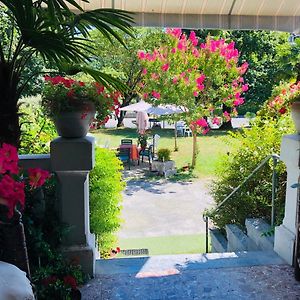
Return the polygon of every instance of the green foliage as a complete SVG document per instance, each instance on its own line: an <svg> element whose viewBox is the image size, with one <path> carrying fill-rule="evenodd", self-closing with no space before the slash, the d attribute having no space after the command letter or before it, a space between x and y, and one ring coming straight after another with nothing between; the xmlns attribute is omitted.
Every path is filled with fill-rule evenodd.
<svg viewBox="0 0 300 300"><path fill-rule="evenodd" d="M96 234L98 245L102 256L110 252L111 248L115 247L116 240L114 233L120 226L121 221L120 216L122 198L121 193L125 186L122 180L122 176L121 171L123 167L120 161L116 156L115 153L110 150L101 148L96 148L96 163L94 168L90 174L90 222L91 232Z"/></svg>
<svg viewBox="0 0 300 300"><path fill-rule="evenodd" d="M56 206L57 201L56 196L57 185L56 178L52 177L43 187L33 192L27 188L26 195L26 200L25 209L23 213L23 221L26 238L26 241L32 276L32 281L36 289L38 299L70 299L71 292L75 292L78 285L83 283L85 279L80 267L77 262L66 262L59 251L62 239L67 230L66 226L60 223Z"/></svg>
<svg viewBox="0 0 300 300"><path fill-rule="evenodd" d="M239 143L240 146L224 156L220 164L217 174L218 178L214 182L211 188L211 192L217 205L221 203L229 193L243 181L256 167L265 157L273 153L279 153L281 139L283 135L293 132L294 129L289 116L283 116L279 120L270 118L261 119L259 118L254 122L251 129L244 129L240 132L231 134L234 138L232 143ZM251 178L245 186L234 196L223 205L217 213L213 213L212 219L215 225L220 228L224 228L226 224L234 223L244 227L246 217L263 217L270 221L271 211L272 164L272 159L268 164ZM277 168L279 179L278 196L275 203L275 214L276 224L281 223L284 211L286 174L284 165L280 162Z"/></svg>
<svg viewBox="0 0 300 300"><path fill-rule="evenodd" d="M169 161L170 159L171 153L170 149L166 148L162 148L160 149L159 149L157 153L158 157L158 160L161 161Z"/></svg>
<svg viewBox="0 0 300 300"><path fill-rule="evenodd" d="M23 104L21 108L21 117L20 119L23 132L22 136L21 143L19 150L19 154L36 154L49 153L50 149L50 143L53 138L57 136L56 130L54 126L52 121L47 117L44 114L41 110L38 103L40 98L28 98L23 100Z"/></svg>
<svg viewBox="0 0 300 300"><path fill-rule="evenodd" d="M77 289L78 285L82 285L85 281L85 279L80 266L75 264L67 264L65 260L60 255L53 257L51 265L47 265L46 267L42 267L37 270L32 277L32 281L35 285L37 293L37 298L40 300L58 299L61 300L69 300L73 299L72 295L77 292L78 293Z"/></svg>
<svg viewBox="0 0 300 300"><path fill-rule="evenodd" d="M143 148L145 148L147 146L147 142L148 138L147 134L139 134L138 139L138 145L139 145Z"/></svg>

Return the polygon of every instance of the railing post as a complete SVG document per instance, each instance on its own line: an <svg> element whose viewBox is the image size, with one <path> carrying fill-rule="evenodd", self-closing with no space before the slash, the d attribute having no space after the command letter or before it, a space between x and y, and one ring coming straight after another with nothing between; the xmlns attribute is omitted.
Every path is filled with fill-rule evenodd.
<svg viewBox="0 0 300 300"><path fill-rule="evenodd" d="M208 253L208 216L205 216L206 228L206 253Z"/></svg>
<svg viewBox="0 0 300 300"><path fill-rule="evenodd" d="M274 226L275 216L275 202L277 186L277 174L276 170L277 164L277 157L273 156L272 155L273 164L272 181L272 201L271 218L271 224L272 228Z"/></svg>

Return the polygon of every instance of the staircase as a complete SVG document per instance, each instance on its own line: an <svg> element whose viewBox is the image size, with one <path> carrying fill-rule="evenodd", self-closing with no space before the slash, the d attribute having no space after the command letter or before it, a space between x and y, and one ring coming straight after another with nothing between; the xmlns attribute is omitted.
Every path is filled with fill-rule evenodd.
<svg viewBox="0 0 300 300"><path fill-rule="evenodd" d="M210 232L212 248L211 252L225 252L248 251L273 251L274 243L274 235L270 235L271 230L271 226L262 219L254 218L256 219L246 219L245 223L246 229L246 233L241 230L237 225L232 224L226 225L226 237L217 229L211 229Z"/></svg>

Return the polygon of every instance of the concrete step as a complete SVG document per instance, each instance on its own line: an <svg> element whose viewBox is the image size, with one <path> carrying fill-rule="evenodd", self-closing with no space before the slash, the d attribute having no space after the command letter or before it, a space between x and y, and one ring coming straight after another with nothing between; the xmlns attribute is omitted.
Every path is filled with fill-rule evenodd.
<svg viewBox="0 0 300 300"><path fill-rule="evenodd" d="M215 228L211 229L210 228L209 232L211 240L211 252L214 253L220 253L227 252L227 247L228 242L224 235L223 235L219 229Z"/></svg>
<svg viewBox="0 0 300 300"><path fill-rule="evenodd" d="M237 225L233 224L229 224L225 226L227 227L226 228L227 242L228 240L227 246L227 250L228 252L235 251L254 251L258 250L258 249L254 241L245 234Z"/></svg>
<svg viewBox="0 0 300 300"><path fill-rule="evenodd" d="M286 264L274 251L252 251L248 252L244 251L242 252L208 253L209 254L192 254L170 255L164 255L148 257L132 258L118 258L103 260L104 259L96 260L96 275L132 273L137 274L151 274L154 276L161 276L181 273L187 270L208 269L229 268L242 267Z"/></svg>
<svg viewBox="0 0 300 300"><path fill-rule="evenodd" d="M254 241L256 245L258 250L273 250L274 246L274 235L270 236L265 234L271 231L271 226L262 219L258 218L252 218L250 219L246 219L245 223L247 230L247 236L252 240Z"/></svg>

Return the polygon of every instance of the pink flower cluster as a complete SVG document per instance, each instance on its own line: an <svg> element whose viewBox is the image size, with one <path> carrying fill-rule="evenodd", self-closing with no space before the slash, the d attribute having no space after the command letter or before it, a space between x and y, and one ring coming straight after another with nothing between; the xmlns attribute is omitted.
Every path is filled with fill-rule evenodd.
<svg viewBox="0 0 300 300"><path fill-rule="evenodd" d="M184 34L180 28L168 28L165 33L171 38L168 42L150 53L139 51L138 56L143 66L142 73L144 80L142 87L144 90L144 99L148 98L150 93L155 99L169 99L173 96L177 101L176 105L181 105L180 100L180 91L182 91L182 97L190 99L196 97L196 103L200 106L197 112L198 116L210 116L215 124L221 120L214 115L220 111L219 109L222 105L226 105L232 109L232 115L236 114L236 108L244 103L243 93L248 91L249 87L244 81L243 76L248 68L248 63L244 62L242 65L238 66L239 51L235 47L235 42L226 42L224 38L215 40L209 37L204 42L199 44L199 41L194 31L191 31L188 37ZM205 133L209 127L205 119L200 117L199 119L191 123L191 128L200 128ZM230 120L231 115L225 112L222 116L223 119ZM219 75L216 71L216 67L220 69ZM170 96L170 92L174 94ZM156 103L163 103L159 101Z"/></svg>
<svg viewBox="0 0 300 300"><path fill-rule="evenodd" d="M19 203L23 209L25 202L25 191L24 193L26 178L19 174L18 161L18 155L16 147L5 143L0 148L0 203L8 207L8 216L10 219L13 215L15 206ZM33 168L28 170L29 178L29 184L32 188L36 188L42 186L47 178L49 178L49 172L39 169L40 168L34 169Z"/></svg>

